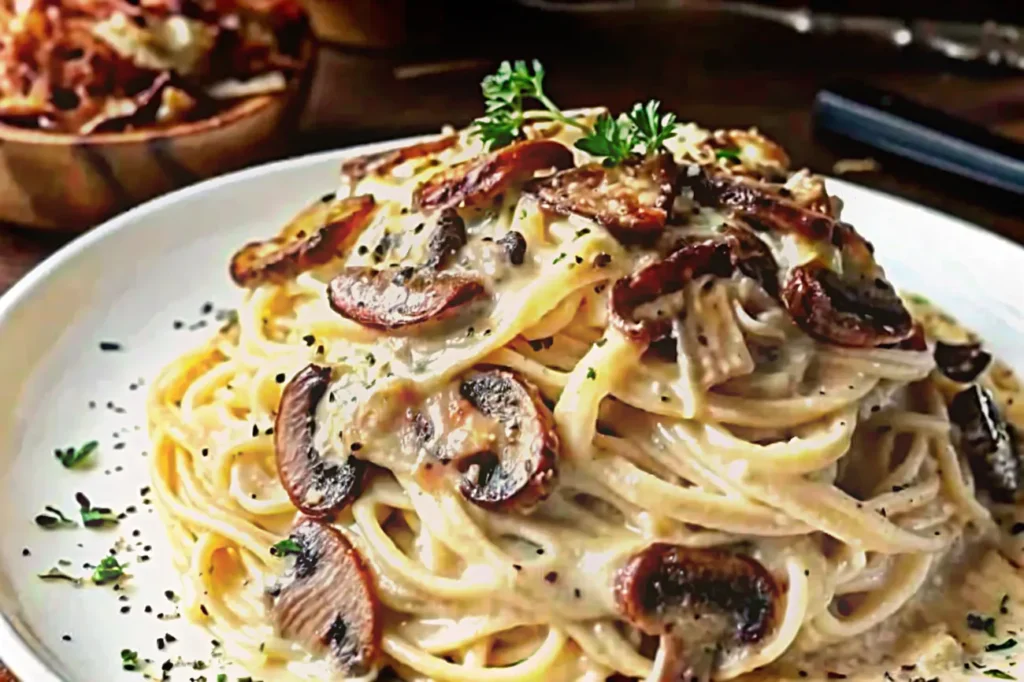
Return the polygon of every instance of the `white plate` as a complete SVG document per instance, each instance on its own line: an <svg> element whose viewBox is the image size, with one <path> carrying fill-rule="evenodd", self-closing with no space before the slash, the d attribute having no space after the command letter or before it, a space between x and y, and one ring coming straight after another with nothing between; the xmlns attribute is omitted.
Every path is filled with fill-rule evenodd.
<svg viewBox="0 0 1024 682"><path fill-rule="evenodd" d="M206 301L218 308L232 308L241 296L227 276L228 258L246 240L270 235L308 201L335 188L339 160L345 155L383 149L390 145L377 145L272 164L209 181L141 206L69 244L0 298L0 612L0 656L25 682L139 680L140 675L121 670L120 650L127 647L159 662L169 659L210 660L210 636L183 620L159 620L157 614L177 612L163 591L179 587L159 518L139 493L148 483L143 387L131 389L141 379L150 379L173 357L204 340L218 323L200 311ZM829 181L830 189L846 201L845 217L873 241L892 281L902 288L923 293L983 335L999 355L1021 370L1024 364L1024 287L1024 250L968 224L906 202L839 181ZM135 546L129 556L132 577L125 592L41 581L35 576L67 558L67 573L88 576L82 562L96 562L122 536ZM76 519L78 490L97 504L121 511L133 504L138 510L111 530L42 530L32 518L51 503ZM90 471L65 471L52 451L93 440L101 441L96 466ZM156 639L170 631L179 641L158 652ZM174 670L173 679L186 680L199 674L187 666ZM122 352L100 352L100 341L119 341ZM207 327L190 331L188 325L206 319ZM201 673L214 680L219 669ZM125 412L108 409L108 400ZM174 330L175 319L187 325Z"/></svg>

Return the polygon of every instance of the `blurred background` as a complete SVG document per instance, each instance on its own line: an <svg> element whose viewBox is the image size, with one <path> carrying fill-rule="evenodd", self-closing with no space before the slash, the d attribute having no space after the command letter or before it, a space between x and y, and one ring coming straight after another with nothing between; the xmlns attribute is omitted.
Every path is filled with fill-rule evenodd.
<svg viewBox="0 0 1024 682"><path fill-rule="evenodd" d="M1018 141L1024 140L1024 50L1017 27L1024 26L1024 2L1013 0L934 2L903 0L850 0L766 3L681 0L476 0L304 0L320 40L315 75L298 131L288 139L280 155L294 155L357 143L433 131L445 124L464 126L483 111L478 82L503 59L540 59L548 71L547 90L563 108L602 104L619 111L650 97L662 99L665 108L708 127L757 127L788 149L795 165L826 174L854 169L844 177L974 221L986 228L1024 242L1024 212L1020 196L888 154L814 127L812 108L817 92L845 78L883 88ZM11 229L0 231L0 290L70 237L62 234ZM835 166L843 158L870 162Z"/></svg>

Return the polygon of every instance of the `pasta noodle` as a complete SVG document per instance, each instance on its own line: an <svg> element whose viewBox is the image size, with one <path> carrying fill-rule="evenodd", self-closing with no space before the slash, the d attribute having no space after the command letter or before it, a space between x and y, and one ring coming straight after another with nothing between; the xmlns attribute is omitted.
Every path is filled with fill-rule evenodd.
<svg viewBox="0 0 1024 682"><path fill-rule="evenodd" d="M620 288L666 253L662 244L722 235L738 214L694 200L700 190L680 189L659 242L631 242L593 215L552 210L540 193L513 182L483 203L457 207L467 235L443 275L417 270L438 241L422 186L487 153L468 133L450 134L425 153L409 153L385 173L346 174L341 192L324 204L373 193L374 213L334 257L252 282L234 324L169 365L154 384L148 406L155 492L186 587L186 614L210 629L232 657L265 680L375 679L385 669L402 679L451 681L677 679L669 627L656 638L649 621L625 611L624 565L660 542L682 557L744 557L763 569L777 591L770 621L756 638L719 637L703 677L751 679L861 672L860 662L930 664L937 646L959 636L957 669L973 654L961 615L930 612L924 597L938 578L954 580L967 557L982 568L963 580L965 605L985 601L995 581L1013 603L1024 600L1024 586L1005 559L1019 552L1000 524L1020 513L1012 502L991 503L959 443L946 406L967 384L943 377L927 347L836 344L805 327L774 288L743 268L695 276L629 309L646 331L668 309L664 340L635 334L616 306ZM324 398L312 401L310 457L332 451L371 464L364 487L326 517L367 566L379 607L380 639L369 667L356 673L337 668L339 654L284 635L274 619L272 602L291 558L269 551L292 533L302 505L326 504L322 490L293 494L280 450L292 435L282 398L308 365L330 368ZM403 286L404 279L479 274L489 297L428 325L367 322L374 288L364 286L352 311L333 297L339 273L397 273L381 287ZM522 505L483 488L514 470L487 471L500 441L514 444L500 410L471 396L473 375L490 388L520 384L537 390L537 418L521 411L513 429L542 429L519 443L521 451L554 443L558 478L534 481L538 498ZM690 124L666 143L679 168L711 169L737 177L755 173L714 152L715 136ZM910 304L928 340L963 341L962 330L921 302ZM825 248L783 235L772 251L780 269L794 268ZM1019 394L1015 381L994 367L975 379L1008 411ZM697 592L677 603L653 605L658 618L714 603ZM529 133L551 143L571 134L547 123ZM527 249L519 265L504 250L516 233ZM912 616L923 636L909 645L898 634ZM741 144L772 145L758 135L735 131ZM526 471L539 472L543 460L530 460Z"/></svg>

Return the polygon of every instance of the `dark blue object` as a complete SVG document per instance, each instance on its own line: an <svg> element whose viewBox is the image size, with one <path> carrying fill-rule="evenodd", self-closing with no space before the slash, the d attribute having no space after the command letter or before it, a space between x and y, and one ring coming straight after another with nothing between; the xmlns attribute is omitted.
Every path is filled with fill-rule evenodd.
<svg viewBox="0 0 1024 682"><path fill-rule="evenodd" d="M813 117L816 128L838 134L887 152L990 185L1024 195L1024 144L993 133L980 126L917 103L895 94L857 83L845 83L820 91L815 98Z"/></svg>

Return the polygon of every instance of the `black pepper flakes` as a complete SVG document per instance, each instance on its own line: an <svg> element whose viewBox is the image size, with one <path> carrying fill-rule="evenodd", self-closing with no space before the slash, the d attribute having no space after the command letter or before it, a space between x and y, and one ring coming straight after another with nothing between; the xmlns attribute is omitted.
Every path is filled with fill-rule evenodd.
<svg viewBox="0 0 1024 682"><path fill-rule="evenodd" d="M123 345L117 342L107 341L101 341L99 344L99 349L104 352L110 352L119 351L123 349Z"/></svg>
<svg viewBox="0 0 1024 682"><path fill-rule="evenodd" d="M551 571L544 575L545 581L549 583L555 583L558 578L558 573L555 571Z"/></svg>

